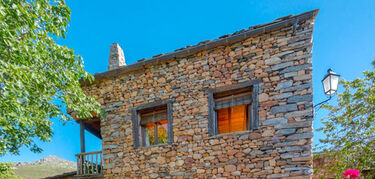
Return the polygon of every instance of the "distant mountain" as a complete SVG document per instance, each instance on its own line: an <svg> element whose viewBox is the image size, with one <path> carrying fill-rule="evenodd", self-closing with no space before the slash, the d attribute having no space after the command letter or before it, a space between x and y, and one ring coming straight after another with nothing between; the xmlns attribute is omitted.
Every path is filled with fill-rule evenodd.
<svg viewBox="0 0 375 179"><path fill-rule="evenodd" d="M53 176L64 173L74 171L76 170L76 163L74 162L63 159L56 156L47 156L47 157L39 159L39 160L32 162L14 162L14 170L17 175L22 177L25 179L35 179L44 178L49 176Z"/></svg>

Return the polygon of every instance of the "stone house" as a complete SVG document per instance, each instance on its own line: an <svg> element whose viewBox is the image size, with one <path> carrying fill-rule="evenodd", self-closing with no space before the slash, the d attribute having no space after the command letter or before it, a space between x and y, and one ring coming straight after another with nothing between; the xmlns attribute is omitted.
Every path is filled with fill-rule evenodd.
<svg viewBox="0 0 375 179"><path fill-rule="evenodd" d="M211 40L201 42L196 45L182 48L170 53L157 55L149 59L143 59L126 66L124 53L118 44L113 44L110 49L108 71L95 74L95 81L90 84L83 81L82 86L88 95L95 96L106 112L105 119L77 120L81 125L81 154L77 154L78 176L100 176L106 178L311 178L313 171L312 167L313 109L312 68L312 37L314 22L318 9L300 14L283 17L269 23L259 25ZM84 129L102 139L102 152L85 152Z"/></svg>

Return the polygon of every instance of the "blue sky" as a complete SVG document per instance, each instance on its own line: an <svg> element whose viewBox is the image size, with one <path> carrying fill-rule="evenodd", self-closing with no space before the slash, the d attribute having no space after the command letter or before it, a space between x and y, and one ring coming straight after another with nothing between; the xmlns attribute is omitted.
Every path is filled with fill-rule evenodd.
<svg viewBox="0 0 375 179"><path fill-rule="evenodd" d="M59 43L72 48L85 59L85 70L91 73L107 71L107 63L110 45L115 41L120 44L124 51L127 64L133 63L142 58L149 58L157 54L169 52L179 48L209 39L214 39L220 36L255 25L266 23L290 14L297 14L319 8L320 11L315 22L313 57L313 76L314 98L315 104L326 99L322 89L321 80L325 74L327 69L331 68L344 78L350 80L360 76L363 71L371 68L370 63L374 59L375 47L375 36L373 32L375 28L375 1L351 1L333 0L327 1L301 0L275 1L267 0L258 1L250 0L235 0L229 1L219 0L205 1L199 0L179 1L173 0L153 1L149 0L129 1L108 1L90 0L66 0L72 12L71 22L66 39L58 39ZM63 126L61 122L54 120L53 128L55 133L51 143L38 143L45 150L41 153L35 154L23 148L18 156L9 155L1 157L0 161L33 161L48 155L53 155L70 160L75 161L75 154L80 152L79 139L79 125L72 121ZM101 148L101 141L87 133L86 143L87 151L95 151ZM314 128L321 127L320 119L328 113L320 109L315 115ZM315 133L314 144L323 136L319 133ZM335 98L330 102L334 103Z"/></svg>

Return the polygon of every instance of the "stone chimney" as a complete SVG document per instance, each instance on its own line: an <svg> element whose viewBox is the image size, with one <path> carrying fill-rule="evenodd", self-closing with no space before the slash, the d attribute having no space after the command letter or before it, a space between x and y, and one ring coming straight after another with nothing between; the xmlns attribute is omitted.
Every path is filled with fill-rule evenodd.
<svg viewBox="0 0 375 179"><path fill-rule="evenodd" d="M110 52L108 62L108 71L110 71L119 68L123 66L126 66L125 60L124 53L119 44L115 43L113 43L110 48Z"/></svg>

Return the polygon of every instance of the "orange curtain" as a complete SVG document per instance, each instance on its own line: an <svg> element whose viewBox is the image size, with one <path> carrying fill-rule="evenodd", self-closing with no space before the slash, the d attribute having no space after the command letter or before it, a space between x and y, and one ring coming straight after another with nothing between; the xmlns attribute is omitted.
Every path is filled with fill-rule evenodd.
<svg viewBox="0 0 375 179"><path fill-rule="evenodd" d="M246 104L242 105L234 106L220 109L217 111L218 131L219 134L235 132L240 131L244 131L246 130L247 112L247 105Z"/></svg>

